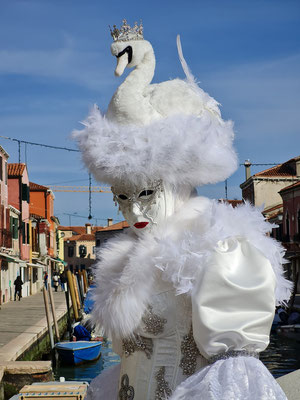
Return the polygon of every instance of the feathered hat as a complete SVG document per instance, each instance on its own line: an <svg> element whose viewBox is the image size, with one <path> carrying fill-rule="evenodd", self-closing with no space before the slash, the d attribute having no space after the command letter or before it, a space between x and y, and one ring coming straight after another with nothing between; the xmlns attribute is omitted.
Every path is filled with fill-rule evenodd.
<svg viewBox="0 0 300 400"><path fill-rule="evenodd" d="M119 123L113 118L114 114L110 111L110 116L102 114L98 107L94 106L88 117L83 123L85 129L73 132L73 136L77 141L82 152L83 159L88 168L93 174L96 180L114 186L125 183L142 185L154 180L161 180L168 184L177 186L183 184L193 187L225 180L230 175L234 172L237 166L237 157L232 145L234 135L232 122L222 120L217 102L201 89L196 83L187 66L183 57L179 37L177 41L180 60L187 77L184 81L178 79L151 86L151 90L146 88L142 99L152 96L148 102L155 106L155 99L159 96L158 106L164 103L163 95L170 96L170 90L173 96L169 112L164 114L159 109L157 113L162 116L144 124L134 123L131 119L129 124ZM197 106L197 113L193 109L190 114L187 105L189 96L193 97L193 104ZM124 43L127 49L129 44L138 43L142 46L143 38L138 40ZM127 100L132 108L132 99L128 95L124 107ZM117 102L113 110L117 115ZM142 107L138 101L135 107ZM176 95L176 87L180 93Z"/></svg>

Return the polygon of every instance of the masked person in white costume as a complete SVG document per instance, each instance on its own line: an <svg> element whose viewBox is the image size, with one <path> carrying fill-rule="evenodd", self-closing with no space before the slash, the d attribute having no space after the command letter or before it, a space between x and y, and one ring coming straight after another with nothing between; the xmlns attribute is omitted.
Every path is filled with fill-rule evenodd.
<svg viewBox="0 0 300 400"><path fill-rule="evenodd" d="M104 327L106 332L113 340L113 348L121 357L121 364L104 372L90 385L88 399L131 400L191 399L212 400L282 400L286 398L282 390L258 358L260 353L268 346L275 305L289 300L291 285L282 275L283 248L266 234L272 229L259 211L247 204L233 209L230 205L190 195L196 186L225 180L235 169L238 164L232 144L233 136L232 123L221 118L217 102L197 86L185 62L178 42L180 58L187 76L186 81L176 80L150 86L155 63L151 45L143 39L142 27L135 25L132 29L125 20L121 29L114 28L112 50L118 61L117 75L121 74L126 66L135 68L113 96L107 114L103 116L96 105L84 124L84 130L74 132L86 164L97 180L111 184L114 197L130 226L129 231L111 240L99 253L95 271L97 286L94 293L95 304L93 312L94 319ZM183 107L178 99L184 99Z"/></svg>

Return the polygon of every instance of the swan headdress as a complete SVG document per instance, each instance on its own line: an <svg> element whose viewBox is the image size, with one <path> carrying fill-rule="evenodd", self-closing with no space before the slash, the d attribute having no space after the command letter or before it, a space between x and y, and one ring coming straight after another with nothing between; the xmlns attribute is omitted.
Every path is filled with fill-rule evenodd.
<svg viewBox="0 0 300 400"><path fill-rule="evenodd" d="M184 184L193 187L224 180L235 171L237 164L236 154L232 145L234 135L232 122L222 120L220 113L218 103L197 85L183 57L179 36L177 40L179 57L186 76L186 80L177 79L156 84L150 84L154 73L155 65L154 53L150 43L137 35L142 35L141 27L130 28L125 19L120 30L115 27L111 32L114 38L111 48L112 54L117 57L117 75L121 75L126 67L136 67L118 88L111 100L106 114L102 114L96 104L87 119L83 123L84 129L73 133L82 152L84 162L97 180L113 186L128 183L143 185L150 181L161 180L169 184L177 186Z"/></svg>

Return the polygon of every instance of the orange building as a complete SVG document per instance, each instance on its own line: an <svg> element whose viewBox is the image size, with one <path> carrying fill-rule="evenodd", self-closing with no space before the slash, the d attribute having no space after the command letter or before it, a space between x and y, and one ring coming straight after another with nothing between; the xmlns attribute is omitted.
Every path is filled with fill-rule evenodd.
<svg viewBox="0 0 300 400"><path fill-rule="evenodd" d="M54 215L54 200L55 198L53 192L47 187L31 182L29 183L30 191L30 214L41 217L44 220L48 222L48 225L46 222L44 229L48 230L47 235L47 242L48 254L51 258L55 256L56 232L55 220Z"/></svg>

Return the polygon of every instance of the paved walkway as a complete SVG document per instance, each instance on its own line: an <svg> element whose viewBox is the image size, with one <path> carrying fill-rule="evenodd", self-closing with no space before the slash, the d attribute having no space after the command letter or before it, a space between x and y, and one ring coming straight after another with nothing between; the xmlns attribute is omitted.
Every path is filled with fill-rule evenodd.
<svg viewBox="0 0 300 400"><path fill-rule="evenodd" d="M14 361L19 355L42 335L44 334L47 329L47 321L46 321L44 304L42 291L37 294L23 298L19 301L12 301L1 306L0 315L0 361ZM57 319L60 319L66 313L66 307L65 294L59 290L58 292L53 291L53 294Z"/></svg>

